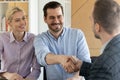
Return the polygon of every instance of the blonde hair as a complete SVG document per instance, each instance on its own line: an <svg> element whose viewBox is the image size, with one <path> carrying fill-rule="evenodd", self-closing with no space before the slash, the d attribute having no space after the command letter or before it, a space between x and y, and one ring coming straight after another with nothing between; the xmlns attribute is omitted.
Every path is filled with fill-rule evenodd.
<svg viewBox="0 0 120 80"><path fill-rule="evenodd" d="M12 20L12 16L17 12L24 12L24 10L18 7L11 7L13 8L9 8L6 13L6 20L12 21L10 20Z"/></svg>

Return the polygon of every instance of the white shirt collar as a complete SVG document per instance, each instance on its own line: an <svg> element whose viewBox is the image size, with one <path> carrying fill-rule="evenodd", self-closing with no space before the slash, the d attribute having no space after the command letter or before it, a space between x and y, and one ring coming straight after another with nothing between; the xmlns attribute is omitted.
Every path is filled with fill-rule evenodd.
<svg viewBox="0 0 120 80"><path fill-rule="evenodd" d="M107 41L102 47L100 51L100 54L102 54L105 48L112 39L111 39Z"/></svg>

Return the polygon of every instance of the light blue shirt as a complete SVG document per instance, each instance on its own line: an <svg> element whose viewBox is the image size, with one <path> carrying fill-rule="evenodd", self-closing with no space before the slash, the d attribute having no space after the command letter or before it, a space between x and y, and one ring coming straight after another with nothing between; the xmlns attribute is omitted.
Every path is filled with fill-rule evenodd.
<svg viewBox="0 0 120 80"><path fill-rule="evenodd" d="M68 55L75 56L79 59L87 62L91 62L89 50L87 45L86 40L82 31L77 29L63 27L63 31L61 35L60 35L58 39L57 40L54 36L53 37L49 31L45 32L44 32L41 34L40 34L35 38L34 43L35 51L37 58L38 62L42 65L45 66L47 75L47 79L50 80L65 80L70 77L71 77L76 73L70 74L66 72L65 71L62 67L62 66L58 64L52 65L47 65L45 61L45 57L48 53L52 53L60 55Z"/></svg>

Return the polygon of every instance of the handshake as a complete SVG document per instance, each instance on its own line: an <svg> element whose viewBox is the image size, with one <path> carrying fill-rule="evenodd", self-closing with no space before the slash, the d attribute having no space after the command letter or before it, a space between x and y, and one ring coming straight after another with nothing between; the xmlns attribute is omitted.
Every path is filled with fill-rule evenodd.
<svg viewBox="0 0 120 80"><path fill-rule="evenodd" d="M78 59L74 56L69 56L59 55L61 56L60 63L66 72L71 73L79 71L82 64L82 61Z"/></svg>

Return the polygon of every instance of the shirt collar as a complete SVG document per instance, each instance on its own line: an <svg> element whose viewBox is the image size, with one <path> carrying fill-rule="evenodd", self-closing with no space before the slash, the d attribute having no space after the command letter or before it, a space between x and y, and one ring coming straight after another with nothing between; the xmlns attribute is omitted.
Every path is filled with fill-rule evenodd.
<svg viewBox="0 0 120 80"><path fill-rule="evenodd" d="M23 39L25 42L28 42L27 32L25 32L25 35Z"/></svg>
<svg viewBox="0 0 120 80"><path fill-rule="evenodd" d="M65 29L66 31L65 27L63 27L63 31L59 37L62 37L65 33ZM55 37L51 34L49 30L48 29L48 34L52 37L54 38Z"/></svg>
<svg viewBox="0 0 120 80"><path fill-rule="evenodd" d="M107 41L102 47L100 51L100 53L101 55L108 44L112 39L111 39Z"/></svg>
<svg viewBox="0 0 120 80"><path fill-rule="evenodd" d="M10 43L14 41L15 41L15 39L13 35L13 32L11 32L10 35ZM24 35L23 41L27 42L28 40L27 36L27 32L25 32L25 37Z"/></svg>

